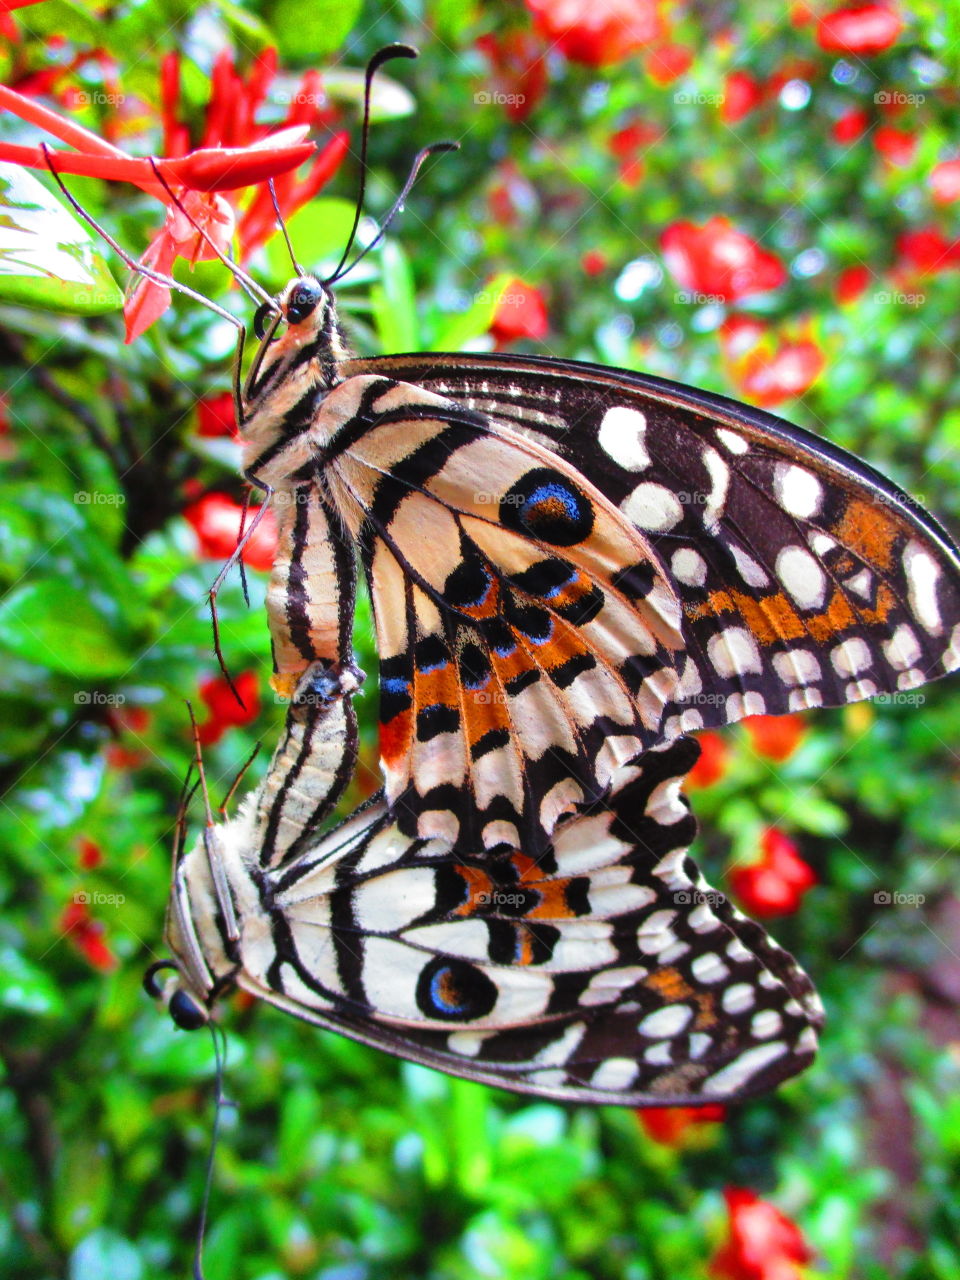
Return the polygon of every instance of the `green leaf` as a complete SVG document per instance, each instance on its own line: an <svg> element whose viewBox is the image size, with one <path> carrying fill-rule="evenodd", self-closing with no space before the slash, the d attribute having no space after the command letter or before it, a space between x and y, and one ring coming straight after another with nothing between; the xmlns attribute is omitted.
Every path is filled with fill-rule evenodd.
<svg viewBox="0 0 960 1280"><path fill-rule="evenodd" d="M58 1016L64 1011L64 1002L57 988L44 971L35 966L10 946L0 949L0 1007L33 1016Z"/></svg>
<svg viewBox="0 0 960 1280"><path fill-rule="evenodd" d="M507 273L500 273L484 289L476 294L474 301L467 310L448 318L446 323L435 335L427 350L456 352L465 349L469 343L489 332L500 296L512 277Z"/></svg>
<svg viewBox="0 0 960 1280"><path fill-rule="evenodd" d="M53 1186L52 1219L57 1238L65 1247L73 1247L103 1222L111 1197L111 1170L104 1145L87 1137L75 1137L60 1151L54 1171Z"/></svg>
<svg viewBox="0 0 960 1280"><path fill-rule="evenodd" d="M10 593L0 604L0 648L34 663L76 678L110 678L126 674L131 665L130 657L105 628L104 620L85 594L60 579L51 578L32 583Z"/></svg>
<svg viewBox="0 0 960 1280"><path fill-rule="evenodd" d="M409 262L400 246L391 240L384 244L381 255L382 269L382 282L370 290L374 319L383 350L388 353L414 351L420 348L419 330L414 283Z"/></svg>
<svg viewBox="0 0 960 1280"><path fill-rule="evenodd" d="M314 269L327 259L335 264L347 243L354 217L354 203L334 197L314 199L301 209L287 221L288 232L298 258L307 269ZM273 236L267 246L266 252L271 278L286 281L293 277L294 271L282 236Z"/></svg>
<svg viewBox="0 0 960 1280"><path fill-rule="evenodd" d="M301 0L277 0L268 13L270 26L277 36L282 58L296 65L339 51L360 15L363 0L316 0L305 6Z"/></svg>
<svg viewBox="0 0 960 1280"><path fill-rule="evenodd" d="M29 172L17 166L0 162L0 300L43 310L52 309L80 315L95 315L119 309L123 304L123 292L113 279L88 230Z"/></svg>

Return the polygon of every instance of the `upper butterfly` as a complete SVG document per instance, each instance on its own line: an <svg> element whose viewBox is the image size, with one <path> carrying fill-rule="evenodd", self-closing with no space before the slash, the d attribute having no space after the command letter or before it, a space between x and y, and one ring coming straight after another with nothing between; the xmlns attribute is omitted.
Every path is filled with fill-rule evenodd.
<svg viewBox="0 0 960 1280"><path fill-rule="evenodd" d="M560 817L603 796L617 767L659 742L751 715L838 704L917 686L960 666L960 552L942 528L907 495L852 456L803 430L731 400L644 375L587 364L531 357L419 354L356 359L347 350L330 286L345 273L352 236L337 268L325 281L301 272L256 319L263 340L237 399L246 477L276 501L281 540L267 597L277 690L289 696L312 661L338 662L347 648L354 593L354 545L359 547L372 598L380 657L381 753L388 802L403 835L442 839L459 852L519 846L534 857L545 848ZM371 61L366 82L389 57L416 55L407 46L390 46ZM420 154L380 236L405 197L429 148ZM364 175L369 110L365 112L360 174Z"/></svg>

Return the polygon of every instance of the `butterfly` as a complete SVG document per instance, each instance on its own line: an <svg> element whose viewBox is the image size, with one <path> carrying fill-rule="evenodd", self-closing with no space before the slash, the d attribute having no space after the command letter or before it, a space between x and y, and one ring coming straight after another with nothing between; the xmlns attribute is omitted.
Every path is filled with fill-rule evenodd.
<svg viewBox="0 0 960 1280"><path fill-rule="evenodd" d="M174 959L153 965L145 980L152 995L162 995L177 1026L192 1030L206 1024L215 1000L234 985L308 1022L447 1073L556 1100L633 1105L693 1103L752 1096L804 1069L814 1057L823 1012L811 982L790 956L703 880L687 853L696 825L679 787L700 752L690 737L653 749L618 772L608 804L558 821L549 847L537 860L518 847L456 859L442 840L405 836L381 794L323 835L309 823L315 801L332 795L349 753L350 696L360 673L317 662L303 675L289 710L284 735L263 781L230 822L209 824L189 854L178 849L166 935ZM161 990L156 975L167 966L175 970Z"/></svg>
<svg viewBox="0 0 960 1280"><path fill-rule="evenodd" d="M960 553L945 531L907 495L851 455L762 411L646 375L566 361L513 356L407 355L352 359L342 350L333 295L321 280L302 276L285 289L249 388L242 425L245 475L296 509L295 494L319 494L331 536L359 550L372 600L380 660L380 753L389 805L404 835L442 839L458 852L520 846L535 856L548 845L558 819L605 796L616 769L660 742L753 715L834 706L920 685L960 666ZM308 561L318 548L304 519L282 569L286 586L267 601L280 690L285 692L317 656L325 596Z"/></svg>

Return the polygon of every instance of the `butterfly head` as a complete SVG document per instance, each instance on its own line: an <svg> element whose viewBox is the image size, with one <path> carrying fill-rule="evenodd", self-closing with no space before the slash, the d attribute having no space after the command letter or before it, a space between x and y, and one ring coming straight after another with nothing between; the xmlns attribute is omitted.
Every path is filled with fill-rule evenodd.
<svg viewBox="0 0 960 1280"><path fill-rule="evenodd" d="M254 330L263 343L264 350L276 341L276 346L264 367L268 368L270 363L296 357L296 353L308 349L315 351L326 375L330 372L329 366L346 357L348 352L339 322L335 300L331 288L315 276L304 274L291 280L273 302L259 307L254 318ZM282 325L286 327L281 337L277 334Z"/></svg>
<svg viewBox="0 0 960 1280"><path fill-rule="evenodd" d="M150 966L144 976L143 983L144 989L151 998L162 1001L176 1026L184 1030L197 1030L209 1022L210 1012L203 998L193 991L189 982L184 976L178 963L172 960L162 960ZM158 976L164 970L172 971L162 983Z"/></svg>

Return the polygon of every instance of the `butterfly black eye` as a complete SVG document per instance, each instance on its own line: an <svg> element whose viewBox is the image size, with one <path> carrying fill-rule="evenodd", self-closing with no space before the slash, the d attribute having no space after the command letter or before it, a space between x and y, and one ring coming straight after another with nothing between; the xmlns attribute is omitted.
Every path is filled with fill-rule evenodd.
<svg viewBox="0 0 960 1280"><path fill-rule="evenodd" d="M255 333L258 339L262 340L265 336L266 326L268 319L275 309L273 304L265 303L258 307L255 313L253 325Z"/></svg>
<svg viewBox="0 0 960 1280"><path fill-rule="evenodd" d="M206 1012L183 990L177 990L170 999L169 1010L172 1019L179 1028L189 1031L196 1030L205 1025L208 1020Z"/></svg>
<svg viewBox="0 0 960 1280"><path fill-rule="evenodd" d="M286 308L286 318L289 324L300 324L315 310L322 297L322 289L318 284L298 283L293 289L287 301Z"/></svg>

